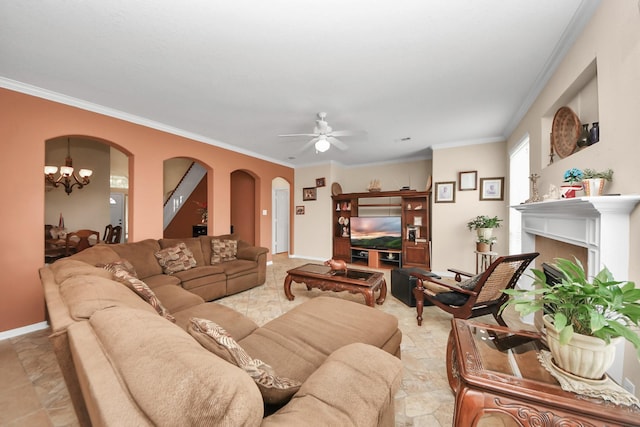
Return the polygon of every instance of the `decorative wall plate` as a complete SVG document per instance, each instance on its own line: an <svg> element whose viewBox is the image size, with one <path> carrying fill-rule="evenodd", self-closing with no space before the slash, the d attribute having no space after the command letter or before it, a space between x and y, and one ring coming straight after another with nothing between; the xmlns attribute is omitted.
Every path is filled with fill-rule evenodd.
<svg viewBox="0 0 640 427"><path fill-rule="evenodd" d="M331 191L332 195L335 196L342 194L342 189L339 183L335 182L333 184L332 182Z"/></svg>
<svg viewBox="0 0 640 427"><path fill-rule="evenodd" d="M564 158L572 154L577 149L577 142L581 133L581 125L578 116L568 107L561 107L556 113L553 120L551 138L554 149L560 158Z"/></svg>

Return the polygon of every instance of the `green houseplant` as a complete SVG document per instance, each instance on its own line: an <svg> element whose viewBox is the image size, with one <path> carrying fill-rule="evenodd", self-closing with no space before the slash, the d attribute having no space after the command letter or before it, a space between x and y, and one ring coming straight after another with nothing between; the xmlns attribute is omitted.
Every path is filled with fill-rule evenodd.
<svg viewBox="0 0 640 427"><path fill-rule="evenodd" d="M613 361L614 351L611 341L620 337L630 342L635 348L640 359L640 337L636 331L640 317L640 291L633 282L617 282L605 266L590 282L579 260L572 261L558 257L554 265L562 275L560 283L551 284L547 282L544 272L533 268L534 288L530 290L514 289L503 291L513 297L500 310L511 304L523 316L542 310L545 314L545 324L547 328L549 347L558 366L574 374L596 379L601 377ZM550 328L557 333L559 344L557 351L564 351L570 357L574 357L577 350L564 348L580 335L597 338L598 343L611 346L609 366L601 367L601 372L585 375L585 370L573 366L576 362L563 362L560 355L554 352L554 346L551 340Z"/></svg>
<svg viewBox="0 0 640 427"><path fill-rule="evenodd" d="M585 169L583 172L583 186L586 196L595 196L602 195L604 190L604 186L606 182L610 182L612 180L613 170L611 169L607 169L603 171L597 171L593 169Z"/></svg>
<svg viewBox="0 0 640 427"><path fill-rule="evenodd" d="M472 230L476 230L478 238L482 238L488 240L492 238L492 229L500 227L502 219L500 219L496 216L492 217L485 215L479 215L467 222L467 227L470 231Z"/></svg>

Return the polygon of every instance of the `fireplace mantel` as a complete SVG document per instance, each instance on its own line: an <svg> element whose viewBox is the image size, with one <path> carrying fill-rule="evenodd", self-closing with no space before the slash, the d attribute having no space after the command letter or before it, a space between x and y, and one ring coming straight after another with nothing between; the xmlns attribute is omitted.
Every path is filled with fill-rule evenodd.
<svg viewBox="0 0 640 427"><path fill-rule="evenodd" d="M587 275L595 275L605 264L618 280L624 280L628 277L629 255L629 215L640 201L640 195L623 195L617 196L584 197L549 201L512 206L522 214L522 252L535 251L535 235L540 236L587 248L588 252Z"/></svg>
<svg viewBox="0 0 640 427"><path fill-rule="evenodd" d="M586 197L556 200L511 206L522 214L522 253L536 251L535 237L539 236L587 248L587 276L594 276L605 266L610 270L614 278L621 281L629 280L629 269L630 215L640 201L640 195ZM622 362L612 365L608 373L619 385L622 381ZM620 342L616 350L616 360L624 360L624 343Z"/></svg>

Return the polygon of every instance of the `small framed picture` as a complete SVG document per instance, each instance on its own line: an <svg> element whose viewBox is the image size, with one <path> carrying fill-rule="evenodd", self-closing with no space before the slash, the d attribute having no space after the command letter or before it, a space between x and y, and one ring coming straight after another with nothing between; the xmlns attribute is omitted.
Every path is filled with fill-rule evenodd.
<svg viewBox="0 0 640 427"><path fill-rule="evenodd" d="M317 196L316 188L314 187L306 187L308 188L303 188L303 201L309 201L316 200Z"/></svg>
<svg viewBox="0 0 640 427"><path fill-rule="evenodd" d="M477 190L477 171L466 171L462 172L459 172L458 188L460 191Z"/></svg>
<svg viewBox="0 0 640 427"><path fill-rule="evenodd" d="M316 187L325 187L326 185L325 179L324 177L322 178L317 178L316 181Z"/></svg>
<svg viewBox="0 0 640 427"><path fill-rule="evenodd" d="M415 216L413 220L413 225L417 227L423 225L422 222L422 217L420 216Z"/></svg>
<svg viewBox="0 0 640 427"><path fill-rule="evenodd" d="M305 206L296 206L295 211L297 216L298 215L304 215L305 213Z"/></svg>
<svg viewBox="0 0 640 427"><path fill-rule="evenodd" d="M480 178L480 194L479 201L500 201L504 200L504 177L495 177L491 178Z"/></svg>
<svg viewBox="0 0 640 427"><path fill-rule="evenodd" d="M435 203L455 203L455 181L449 182L435 182Z"/></svg>

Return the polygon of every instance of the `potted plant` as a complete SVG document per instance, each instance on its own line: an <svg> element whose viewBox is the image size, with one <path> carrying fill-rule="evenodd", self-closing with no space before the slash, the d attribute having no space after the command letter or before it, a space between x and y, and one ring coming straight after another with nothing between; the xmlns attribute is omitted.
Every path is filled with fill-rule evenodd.
<svg viewBox="0 0 640 427"><path fill-rule="evenodd" d="M613 170L609 169L602 171L595 171L597 170L586 168L583 172L583 185L586 196L599 196L603 194L605 182L609 182L612 180Z"/></svg>
<svg viewBox="0 0 640 427"><path fill-rule="evenodd" d="M582 186L583 172L579 169L575 168L571 168L565 172L563 177L566 184L561 185L561 198L575 198L576 191L582 190Z"/></svg>
<svg viewBox="0 0 640 427"><path fill-rule="evenodd" d="M479 238L490 239L492 236L492 229L500 227L500 223L503 219L499 219L497 216L491 217L484 215L479 215L472 219L467 223L467 227L470 231L475 229Z"/></svg>
<svg viewBox="0 0 640 427"><path fill-rule="evenodd" d="M492 245L498 240L494 237L486 238L482 237L478 237L476 241L476 251L479 252L490 252L491 248L491 244Z"/></svg>
<svg viewBox="0 0 640 427"><path fill-rule="evenodd" d="M605 267L589 282L579 260L572 261L558 258L553 266L561 273L562 279L557 283L548 283L544 271L533 269L534 288L530 290L514 289L502 291L514 297L502 306L501 311L510 304L523 316L542 310L547 336L547 343L557 366L571 374L590 379L600 379L613 362L615 351L614 342L623 338L630 342L636 349L640 358L640 336L633 330L634 324L637 328L640 317L640 289L635 289L635 283L615 281L610 271ZM583 351L594 351L593 355L583 356ZM594 362L594 366L586 366L587 361Z"/></svg>

